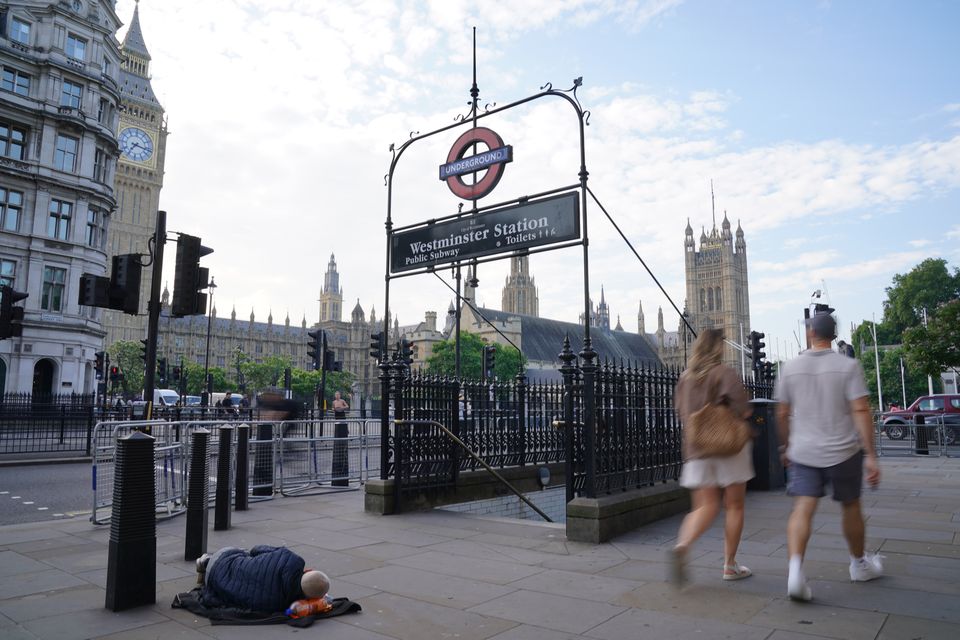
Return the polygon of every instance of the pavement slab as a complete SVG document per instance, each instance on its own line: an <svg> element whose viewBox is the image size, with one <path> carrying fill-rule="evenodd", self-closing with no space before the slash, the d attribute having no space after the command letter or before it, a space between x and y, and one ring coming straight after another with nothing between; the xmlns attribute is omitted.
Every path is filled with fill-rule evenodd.
<svg viewBox="0 0 960 640"><path fill-rule="evenodd" d="M720 639L753 640L764 640L771 634L772 628L726 622L705 618L632 608L612 619L589 630L585 635L589 637L604 640L618 640L628 638L660 638L672 640L716 640Z"/></svg>
<svg viewBox="0 0 960 640"><path fill-rule="evenodd" d="M483 614L433 604L412 598L390 594L382 594L360 599L363 612L349 616L342 616L339 621L400 640L424 640L432 638L456 638L460 640L484 640L515 626L515 622Z"/></svg>
<svg viewBox="0 0 960 640"><path fill-rule="evenodd" d="M347 582L394 594L402 594L422 601L444 606L465 609L514 592L514 588L501 586L470 579L439 574L427 571L397 566L385 567L342 577Z"/></svg>
<svg viewBox="0 0 960 640"><path fill-rule="evenodd" d="M518 590L508 595L471 609L474 612L567 633L582 633L610 619L624 611L624 607L589 601L579 598L544 593L527 590Z"/></svg>
<svg viewBox="0 0 960 640"><path fill-rule="evenodd" d="M825 605L816 603L797 603L782 598L772 602L749 620L750 624L760 626L847 640L873 640L886 620L886 614ZM818 598L819 594L814 590L814 597Z"/></svg>

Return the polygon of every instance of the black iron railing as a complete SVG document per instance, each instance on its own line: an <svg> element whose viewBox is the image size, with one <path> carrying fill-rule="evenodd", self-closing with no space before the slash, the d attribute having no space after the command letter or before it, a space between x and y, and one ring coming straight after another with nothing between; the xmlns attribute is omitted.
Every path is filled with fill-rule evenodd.
<svg viewBox="0 0 960 640"><path fill-rule="evenodd" d="M402 363L394 361L383 366L384 396L390 409L382 442L382 478L396 478L395 491L400 505L404 495L429 489L453 488L459 472L481 468L474 458L462 455L443 431L423 421L435 421L446 427L491 468L503 468L565 462L568 498L578 495L593 496L647 486L679 478L682 464L682 428L673 404L673 394L681 372L677 369L639 364L605 362L592 371L592 419L588 419L584 391L584 375L567 343L561 355L564 382L528 382L524 377L503 381L464 380L410 373ZM751 398L771 398L773 384L764 381L744 383ZM391 417L405 422L391 425Z"/></svg>

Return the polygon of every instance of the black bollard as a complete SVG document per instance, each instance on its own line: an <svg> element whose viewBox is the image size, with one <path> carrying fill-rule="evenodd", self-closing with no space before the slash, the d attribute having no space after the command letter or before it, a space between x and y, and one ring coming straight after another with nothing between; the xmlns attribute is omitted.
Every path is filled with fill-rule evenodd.
<svg viewBox="0 0 960 640"><path fill-rule="evenodd" d="M116 447L113 501L108 556L105 607L115 612L156 602L156 516L155 511L154 438L142 432L135 432L124 438L118 439Z"/></svg>
<svg viewBox="0 0 960 640"><path fill-rule="evenodd" d="M273 426L269 424L261 424L258 428L258 432L254 457L254 483L253 496L273 496L273 477L274 469L273 446Z"/></svg>
<svg viewBox="0 0 960 640"><path fill-rule="evenodd" d="M237 427L237 444L235 494L235 502L234 506L236 511L244 511L248 509L249 475L248 471L249 463L249 446L250 426L247 424L242 424Z"/></svg>
<svg viewBox="0 0 960 640"><path fill-rule="evenodd" d="M345 487L349 485L349 478L348 423L337 421L334 427L334 436L332 464L332 479L331 486ZM335 419L340 420L345 419L345 412L341 411L335 411Z"/></svg>
<svg viewBox="0 0 960 640"><path fill-rule="evenodd" d="M928 429L925 423L925 416L921 415L916 415L915 420L915 453L918 455L929 455L929 446Z"/></svg>
<svg viewBox="0 0 960 640"><path fill-rule="evenodd" d="M210 431L199 427L191 435L190 467L189 468L184 559L188 561L196 560L207 551L208 503L209 487L209 457L208 452Z"/></svg>
<svg viewBox="0 0 960 640"><path fill-rule="evenodd" d="M234 426L222 426L219 430L219 441L215 503L214 530L218 531L230 529L231 521L232 466L232 449Z"/></svg>

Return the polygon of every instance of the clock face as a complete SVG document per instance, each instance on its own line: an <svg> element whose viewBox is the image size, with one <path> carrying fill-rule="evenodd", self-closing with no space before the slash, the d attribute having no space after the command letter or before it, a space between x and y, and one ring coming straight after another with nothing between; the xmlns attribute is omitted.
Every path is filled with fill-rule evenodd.
<svg viewBox="0 0 960 640"><path fill-rule="evenodd" d="M145 162L149 160L153 154L154 149L152 140L146 132L136 127L127 127L121 131L118 140L119 145L122 155L128 159L137 162Z"/></svg>

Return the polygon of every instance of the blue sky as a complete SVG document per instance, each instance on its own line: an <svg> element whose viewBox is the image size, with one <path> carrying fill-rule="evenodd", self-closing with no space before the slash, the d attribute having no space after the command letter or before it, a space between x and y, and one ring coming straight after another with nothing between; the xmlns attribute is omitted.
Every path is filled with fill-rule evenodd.
<svg viewBox="0 0 960 640"><path fill-rule="evenodd" d="M753 326L768 333L769 353L790 354L799 316L816 288L838 309L844 335L850 323L881 314L884 289L894 275L933 255L960 265L960 46L954 32L960 21L960 4L953 2L850 2L519 0L512 2L354 2L142 0L141 23L152 57L153 86L168 112L170 134L162 205L170 214L169 226L199 235L217 252L206 259L217 279L217 313L266 318L316 321L322 273L331 252L338 254L347 316L358 298L366 313L383 308L383 229L389 144L444 125L465 108L470 82L470 27L478 27L480 101L503 104L534 93L547 80L562 88L583 75L579 99L593 114L586 134L591 185L679 304L684 300L682 236L688 216L696 230L711 224L710 181L714 182L719 223L724 211L746 231ZM549 106L525 110L491 123L518 151L493 199L500 200L576 181L567 142L574 133L567 115ZM642 299L648 331L656 327L656 308L669 305L602 218L591 217L591 286L597 299L600 287L626 329L635 331L638 303ZM397 205L398 222L407 223L452 212L458 202L434 176L455 134L404 159ZM544 315L575 322L580 310L579 253L566 250L531 259ZM450 299L441 283L409 278L396 285L391 303L402 324L418 322L426 310L444 311ZM506 263L482 268L479 301L498 308ZM134 3L120 0L117 13L128 21ZM665 310L668 330L678 322Z"/></svg>

